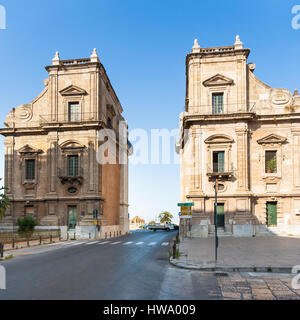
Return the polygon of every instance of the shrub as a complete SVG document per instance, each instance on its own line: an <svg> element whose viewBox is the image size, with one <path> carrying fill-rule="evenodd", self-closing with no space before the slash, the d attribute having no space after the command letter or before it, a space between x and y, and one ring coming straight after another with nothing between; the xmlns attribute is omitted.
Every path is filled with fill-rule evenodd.
<svg viewBox="0 0 300 320"><path fill-rule="evenodd" d="M18 219L18 225L19 227L18 231L21 232L33 232L36 225L37 225L37 221L32 217L31 216L27 216L22 219Z"/></svg>

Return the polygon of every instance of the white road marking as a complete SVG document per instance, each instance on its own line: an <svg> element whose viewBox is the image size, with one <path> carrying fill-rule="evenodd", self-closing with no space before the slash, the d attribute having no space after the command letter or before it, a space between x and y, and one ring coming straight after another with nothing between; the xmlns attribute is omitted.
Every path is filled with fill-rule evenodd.
<svg viewBox="0 0 300 320"><path fill-rule="evenodd" d="M134 242L130 241L123 244L124 245L128 245L133 243Z"/></svg>
<svg viewBox="0 0 300 320"><path fill-rule="evenodd" d="M110 241L107 241L98 243L100 245L106 244L112 242Z"/></svg>
<svg viewBox="0 0 300 320"><path fill-rule="evenodd" d="M110 245L114 245L122 243L120 242L122 241L118 241L116 242L110 243Z"/></svg>
<svg viewBox="0 0 300 320"><path fill-rule="evenodd" d="M141 245L145 243L143 242L140 242L136 243L136 245Z"/></svg>
<svg viewBox="0 0 300 320"><path fill-rule="evenodd" d="M155 243L157 242L152 242L148 244L149 246L157 244Z"/></svg>
<svg viewBox="0 0 300 320"><path fill-rule="evenodd" d="M98 241L92 241L94 242L90 242L86 243L86 245L90 245L95 244L100 242Z"/></svg>
<svg viewBox="0 0 300 320"><path fill-rule="evenodd" d="M70 244L70 246L74 246L79 245L86 243L87 242L78 242L76 243Z"/></svg>
<svg viewBox="0 0 300 320"><path fill-rule="evenodd" d="M169 244L169 242L164 242L160 245L164 246L168 246Z"/></svg>

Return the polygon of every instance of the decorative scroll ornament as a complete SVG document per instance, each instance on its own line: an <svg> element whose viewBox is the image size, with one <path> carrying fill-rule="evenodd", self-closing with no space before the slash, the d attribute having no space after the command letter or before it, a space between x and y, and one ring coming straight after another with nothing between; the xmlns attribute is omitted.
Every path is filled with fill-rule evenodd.
<svg viewBox="0 0 300 320"><path fill-rule="evenodd" d="M277 89L273 89L272 88L270 97L271 103L275 106L287 106L291 104L293 99L292 95L288 90L284 89L279 89L275 88Z"/></svg>
<svg viewBox="0 0 300 320"><path fill-rule="evenodd" d="M21 105L15 109L15 115L14 113L15 119L25 122L30 121L32 118L32 110L30 105Z"/></svg>

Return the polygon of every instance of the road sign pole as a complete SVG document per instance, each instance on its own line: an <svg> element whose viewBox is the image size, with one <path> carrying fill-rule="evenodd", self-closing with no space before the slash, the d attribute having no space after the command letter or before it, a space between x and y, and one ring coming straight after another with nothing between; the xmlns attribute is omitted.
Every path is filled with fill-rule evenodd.
<svg viewBox="0 0 300 320"><path fill-rule="evenodd" d="M217 225L217 201L218 185L218 181L216 178L215 183L215 197L214 214L215 232L215 260L217 264L218 254L218 242Z"/></svg>

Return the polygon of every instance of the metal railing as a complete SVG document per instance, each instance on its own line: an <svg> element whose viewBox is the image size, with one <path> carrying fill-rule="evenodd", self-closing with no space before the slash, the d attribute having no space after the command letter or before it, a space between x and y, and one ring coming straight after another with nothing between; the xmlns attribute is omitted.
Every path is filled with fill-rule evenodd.
<svg viewBox="0 0 300 320"><path fill-rule="evenodd" d="M83 177L84 175L84 169L85 168L82 167L78 168L78 174L76 175L69 175L68 168L58 168L58 176L61 177L71 177L69 178L75 177L73 178L79 177Z"/></svg>
<svg viewBox="0 0 300 320"><path fill-rule="evenodd" d="M51 243L56 239L61 239L61 234L60 230L40 230L42 231L24 232L15 232L17 231L11 232L0 232L0 242L4 245L11 245L11 248L14 248L22 246L30 246L30 243L34 242L36 244Z"/></svg>
<svg viewBox="0 0 300 320"><path fill-rule="evenodd" d="M249 113L254 113L256 112L255 108L255 104L248 105L244 104L224 104L221 106L215 106L211 104L212 105L191 106L189 106L189 112L190 114L211 115L218 116L227 115L231 115Z"/></svg>
<svg viewBox="0 0 300 320"><path fill-rule="evenodd" d="M211 164L207 164L207 174L212 175L217 175L230 174L228 173L233 174L236 170L234 167L233 163L229 164L224 163L223 165L219 165L215 164L216 165Z"/></svg>
<svg viewBox="0 0 300 320"><path fill-rule="evenodd" d="M77 124L82 122L99 121L99 116L97 112L85 112L83 113L73 114L71 115L67 113L62 114L44 115L40 115L40 125L45 125L50 124L48 125L55 124Z"/></svg>

